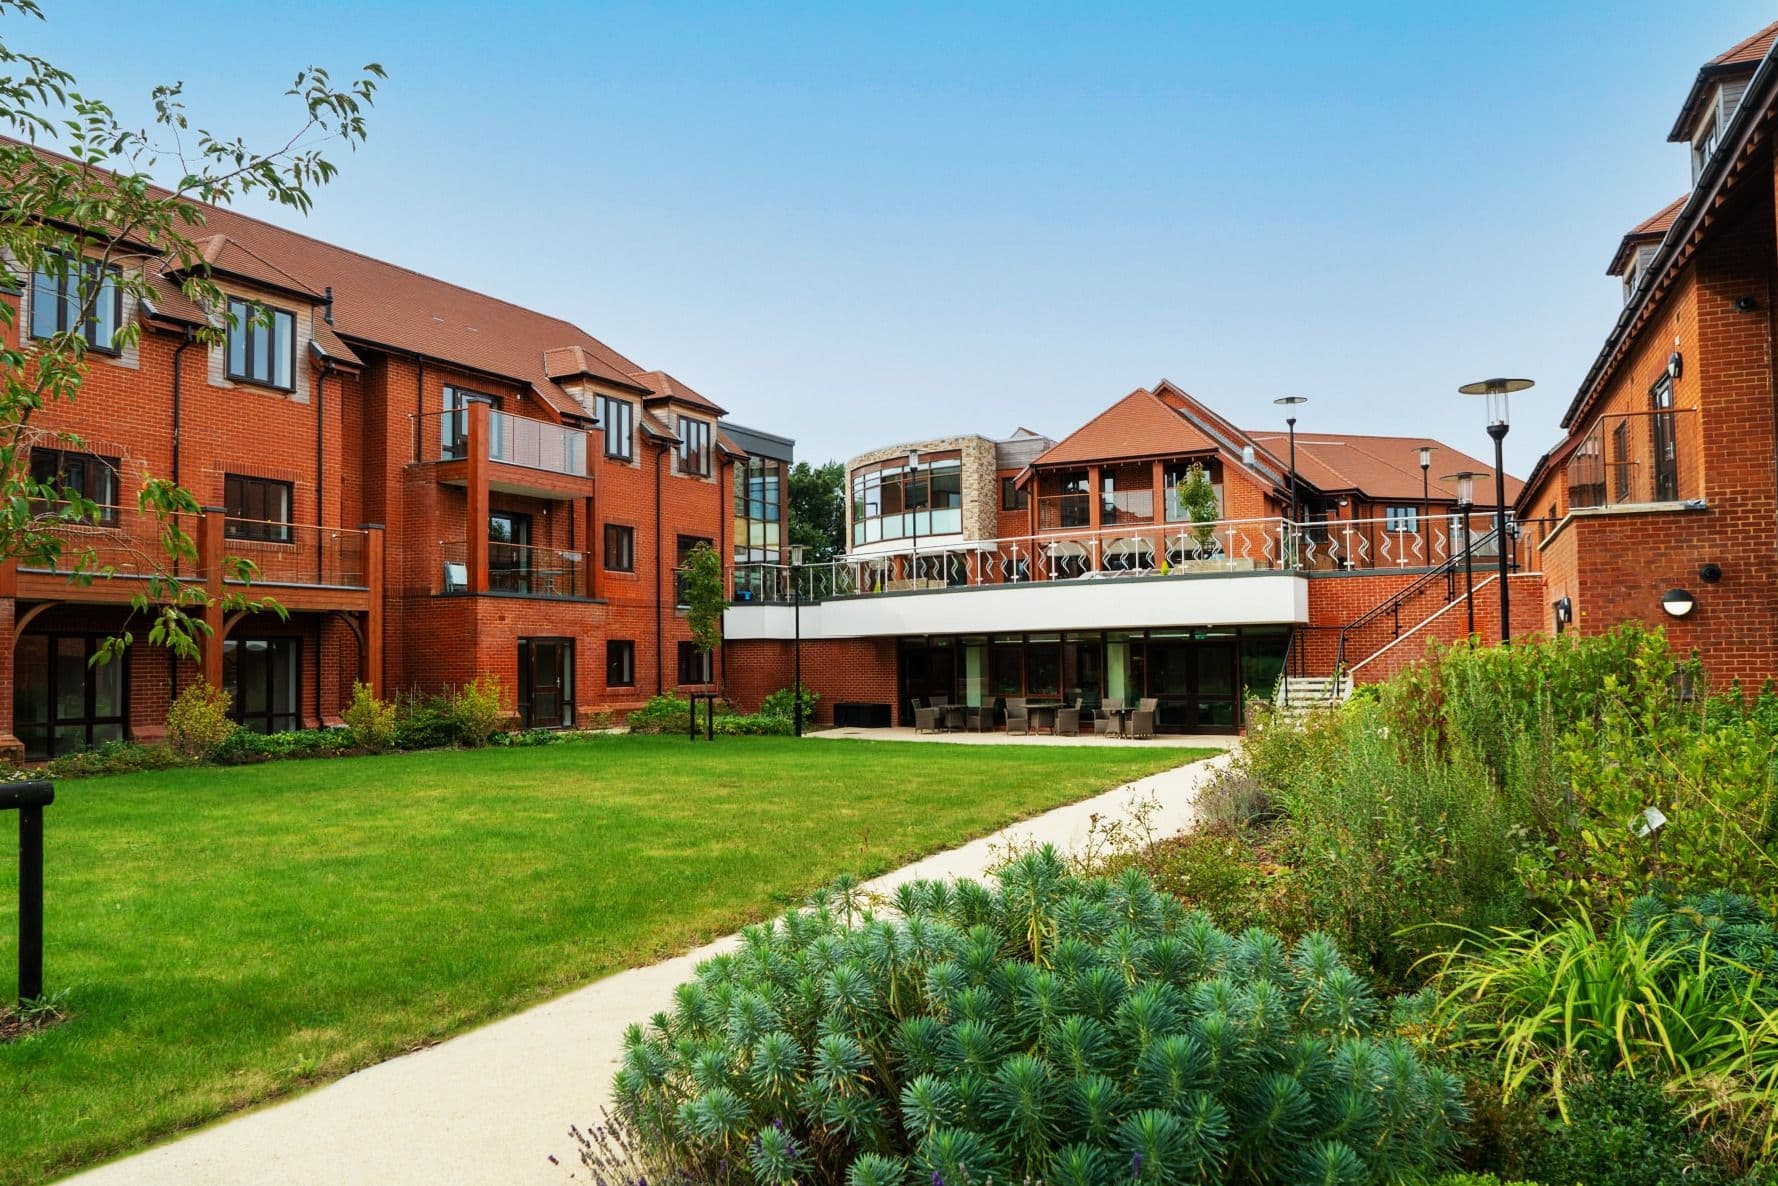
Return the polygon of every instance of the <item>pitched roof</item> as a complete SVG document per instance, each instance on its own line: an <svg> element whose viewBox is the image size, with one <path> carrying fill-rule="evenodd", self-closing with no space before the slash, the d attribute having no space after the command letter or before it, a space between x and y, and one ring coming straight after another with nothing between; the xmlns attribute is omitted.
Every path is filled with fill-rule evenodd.
<svg viewBox="0 0 1778 1186"><path fill-rule="evenodd" d="M1356 434L1310 433L1299 431L1296 435L1297 472L1302 479L1323 492L1354 491L1371 501L1394 500L1417 503L1422 495L1422 475L1418 462L1418 449L1428 446L1434 450L1427 488L1438 501L1455 500L1455 484L1443 481L1442 475L1467 469L1478 473L1477 502L1492 502L1493 466L1431 438ZM1255 441L1288 457L1288 434L1272 430L1249 432ZM1505 484L1509 503L1516 497L1523 483L1508 473Z"/></svg>
<svg viewBox="0 0 1778 1186"><path fill-rule="evenodd" d="M1658 244L1665 236L1689 197L1689 193L1682 195L1633 228L1624 235L1607 269L1607 274L1615 276L1623 274L1635 249L1643 244Z"/></svg>
<svg viewBox="0 0 1778 1186"><path fill-rule="evenodd" d="M1147 388L1137 388L1033 460L1032 465L1056 465L1217 451L1217 442L1188 422L1177 410Z"/></svg>
<svg viewBox="0 0 1778 1186"><path fill-rule="evenodd" d="M217 234L194 240L203 259L214 273L248 280L257 284L308 298L314 303L323 300L322 293L253 250L223 234Z"/></svg>
<svg viewBox="0 0 1778 1186"><path fill-rule="evenodd" d="M652 390L634 375L625 373L609 360L596 354L580 344L545 350L544 355L544 372L553 380L588 377L643 391Z"/></svg>
<svg viewBox="0 0 1778 1186"><path fill-rule="evenodd" d="M1725 78L1751 74L1758 65L1771 51L1778 38L1778 22L1774 22L1739 42L1701 67L1682 105L1669 136L1670 141L1689 140L1698 115L1715 84Z"/></svg>
<svg viewBox="0 0 1778 1186"><path fill-rule="evenodd" d="M726 411L665 371L655 370L639 374L638 379L654 393L654 398L673 400L718 416L725 415Z"/></svg>
<svg viewBox="0 0 1778 1186"><path fill-rule="evenodd" d="M597 364L608 378L648 391L643 368L568 321L533 310L245 215L230 208L193 203L205 215L205 224L192 232L195 238L223 240L212 249L244 275L256 260L282 277L276 286L317 295L331 285L335 299L335 332L345 339L412 354L531 386L555 411L572 415L586 414L545 369L545 354L564 347L580 347L589 366ZM37 147L46 158L68 159Z"/></svg>

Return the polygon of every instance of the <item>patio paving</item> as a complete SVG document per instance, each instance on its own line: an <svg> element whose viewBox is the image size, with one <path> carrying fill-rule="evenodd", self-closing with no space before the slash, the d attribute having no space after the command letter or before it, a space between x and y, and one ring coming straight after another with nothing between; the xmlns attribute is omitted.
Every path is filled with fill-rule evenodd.
<svg viewBox="0 0 1778 1186"><path fill-rule="evenodd" d="M691 976L697 963L739 943L732 935L681 956L605 978L552 1001L424 1050L385 1062L284 1102L245 1114L65 1180L83 1186L350 1186L550 1186L591 1180L575 1160L567 1127L596 1123L620 1055L625 1026L673 1005L673 989ZM982 876L1008 841L1080 846L1094 816L1121 818L1137 799L1154 798L1156 830L1170 835L1192 826L1196 791L1227 755L1173 768L1040 816L873 880L867 888L884 893L911 879ZM1034 738L1035 744L1154 744L1135 742ZM1169 739L1165 744L1204 744L1195 738Z"/></svg>
<svg viewBox="0 0 1778 1186"><path fill-rule="evenodd" d="M958 732L923 733L909 727L865 728L846 727L826 729L805 733L805 739L862 740L980 745L1100 746L1151 748L1156 747L1185 747L1229 749L1238 743L1239 738L1234 735L1160 734L1150 739L1130 739L1092 734L1076 736L1058 736L1043 733L1025 734Z"/></svg>

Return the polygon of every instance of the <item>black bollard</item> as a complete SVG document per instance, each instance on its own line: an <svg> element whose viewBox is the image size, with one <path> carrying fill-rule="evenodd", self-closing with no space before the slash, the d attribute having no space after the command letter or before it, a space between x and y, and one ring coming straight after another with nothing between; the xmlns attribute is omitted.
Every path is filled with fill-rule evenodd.
<svg viewBox="0 0 1778 1186"><path fill-rule="evenodd" d="M54 786L46 781L34 781L0 784L0 810L17 809L19 814L18 992L21 1005L37 1000L43 994L43 808L54 801Z"/></svg>

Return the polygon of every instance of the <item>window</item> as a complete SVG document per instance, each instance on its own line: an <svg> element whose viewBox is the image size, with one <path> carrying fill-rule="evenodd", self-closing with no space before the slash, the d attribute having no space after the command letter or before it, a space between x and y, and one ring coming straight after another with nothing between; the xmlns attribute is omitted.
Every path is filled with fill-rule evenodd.
<svg viewBox="0 0 1778 1186"><path fill-rule="evenodd" d="M635 683L635 643L629 640L608 640L606 647L606 678L608 687L632 687Z"/></svg>
<svg viewBox="0 0 1778 1186"><path fill-rule="evenodd" d="M46 759L121 738L125 736L126 656L99 665L91 662L102 640L96 636L26 633L17 640L15 651L14 728L30 759Z"/></svg>
<svg viewBox="0 0 1778 1186"><path fill-rule="evenodd" d="M678 434L682 440L679 449L680 472L704 477L711 472L710 455L711 427L709 423L681 416L678 421Z"/></svg>
<svg viewBox="0 0 1778 1186"><path fill-rule="evenodd" d="M230 474L225 476L225 534L228 538L277 542L290 542L290 524L292 485L286 482Z"/></svg>
<svg viewBox="0 0 1778 1186"><path fill-rule="evenodd" d="M708 538L682 535L677 537L675 584L676 605L683 606L687 605L684 586L684 567L692 552L700 545L709 546L711 542Z"/></svg>
<svg viewBox="0 0 1778 1186"><path fill-rule="evenodd" d="M1656 501L1676 501L1679 497L1678 445L1673 383L1671 377L1663 376L1650 391L1652 447L1653 453L1653 496Z"/></svg>
<svg viewBox="0 0 1778 1186"><path fill-rule="evenodd" d="M962 529L961 454L950 452L921 457L919 466L910 472L905 456L854 470L851 478L853 511L852 532L854 545L907 538L960 533Z"/></svg>
<svg viewBox="0 0 1778 1186"><path fill-rule="evenodd" d="M609 572L635 572L635 527L607 523L604 527L604 546L603 567Z"/></svg>
<svg viewBox="0 0 1778 1186"><path fill-rule="evenodd" d="M30 474L33 481L58 487L65 492L90 500L101 508L99 522L106 525L115 525L118 521L119 488L117 459L97 456L75 451L52 448L33 447L30 458ZM35 513L46 513L48 504L39 504L33 508Z"/></svg>
<svg viewBox="0 0 1778 1186"><path fill-rule="evenodd" d="M1014 477L1003 477L999 479L1000 493L1000 510L1005 511L1015 511L1025 509L1028 504L1028 492L1017 486Z"/></svg>
<svg viewBox="0 0 1778 1186"><path fill-rule="evenodd" d="M1629 452L1629 423L1621 418L1612 430L1613 499L1617 502L1624 502L1630 497L1632 480Z"/></svg>
<svg viewBox="0 0 1778 1186"><path fill-rule="evenodd" d="M1418 531L1418 508L1410 506L1388 506L1385 510L1385 530L1389 532L1400 532L1409 533Z"/></svg>
<svg viewBox="0 0 1778 1186"><path fill-rule="evenodd" d="M229 639L223 643L223 686L233 698L235 720L251 731L265 734L299 728L300 680L300 643L295 637Z"/></svg>
<svg viewBox="0 0 1778 1186"><path fill-rule="evenodd" d="M1702 172L1716 148L1720 137L1720 127L1716 117L1713 113L1704 123L1693 140L1692 147L1692 171L1694 183Z"/></svg>
<svg viewBox="0 0 1778 1186"><path fill-rule="evenodd" d="M633 460L634 414L633 404L626 401L603 395L598 395L595 402L595 413L603 430L605 457L628 461Z"/></svg>
<svg viewBox="0 0 1778 1186"><path fill-rule="evenodd" d="M467 443L469 424L468 410L471 405L482 404L497 412L501 405L499 397L458 387L446 386L443 393L445 415L441 417L441 457L448 460L459 460L467 457ZM501 456L502 421L490 414L489 429L490 438L488 454L493 459Z"/></svg>
<svg viewBox="0 0 1778 1186"><path fill-rule="evenodd" d="M783 464L775 459L752 457L734 465L733 557L736 563L775 564L781 561L783 505Z"/></svg>
<svg viewBox="0 0 1778 1186"><path fill-rule="evenodd" d="M49 255L35 268L32 290L31 335L38 339L46 339L61 333L78 332L91 349L110 354L119 353L114 339L122 324L122 294L118 281L119 269L84 260L79 266L66 256ZM93 304L82 323L81 311L90 295Z"/></svg>
<svg viewBox="0 0 1778 1186"><path fill-rule="evenodd" d="M292 312L237 298L231 298L228 303L230 322L227 332L227 373L229 378L289 390L294 389L295 333L295 316Z"/></svg>
<svg viewBox="0 0 1778 1186"><path fill-rule="evenodd" d="M506 511L496 511L489 514L488 572L490 589L518 593L534 593L531 577L531 539L532 519L529 514Z"/></svg>
<svg viewBox="0 0 1778 1186"><path fill-rule="evenodd" d="M713 683L713 653L700 650L694 642L681 641L677 646L678 683L682 685L694 685Z"/></svg>

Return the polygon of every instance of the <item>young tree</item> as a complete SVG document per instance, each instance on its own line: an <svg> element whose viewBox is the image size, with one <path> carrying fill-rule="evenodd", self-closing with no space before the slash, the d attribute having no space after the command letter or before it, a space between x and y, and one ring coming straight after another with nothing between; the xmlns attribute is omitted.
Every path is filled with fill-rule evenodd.
<svg viewBox="0 0 1778 1186"><path fill-rule="evenodd" d="M1193 524L1192 536L1200 554L1211 552L1215 543L1215 524L1220 514L1219 501L1215 487L1203 464L1193 463L1176 485L1176 498Z"/></svg>
<svg viewBox="0 0 1778 1186"><path fill-rule="evenodd" d="M174 286L213 317L196 335L205 346L223 341L229 327L226 297L212 280L199 246L206 204L255 195L303 212L337 169L323 154L328 145L354 148L365 139L365 115L384 71L373 63L342 88L320 66L302 69L286 92L301 108L295 131L283 142L263 149L191 126L178 82L152 91L153 122L146 130L126 126L107 103L79 90L71 74L0 37L0 131L14 139L0 139L0 290L54 293L59 303L55 330L41 336L20 332L16 349L5 346L16 328L17 308L0 299L0 560L67 569L78 584L112 575L89 548L69 548L70 528L99 524L104 509L59 474L33 476L28 459L34 444L81 448L79 437L37 424L44 409L79 397L91 345L125 350L140 339L140 323L114 324L99 303L153 297L157 283ZM210 599L201 586L172 575L178 566L196 561L196 546L180 519L200 510L196 498L166 478L149 476L135 496L138 508L157 522L158 554L138 559L147 579L132 601L133 615L151 618L148 641L194 658ZM36 0L0 0L0 18L43 18ZM134 640L128 626L102 648L100 658L111 658ZM281 608L232 593L223 599L225 609ZM255 571L247 560L227 558L230 573L245 582ZM38 150L36 140L58 138L60 155ZM109 341L88 342L102 327L115 329ZM177 179L157 187L154 173Z"/></svg>
<svg viewBox="0 0 1778 1186"><path fill-rule="evenodd" d="M728 601L721 556L718 551L706 543L699 543L688 555L681 569L681 598L686 608L686 620L696 647L705 654L713 652L722 641L722 617Z"/></svg>
<svg viewBox="0 0 1778 1186"><path fill-rule="evenodd" d="M795 462L788 475L790 544L804 547L805 563L824 562L844 551L845 469L839 461L830 461L819 466L811 466L806 462Z"/></svg>

